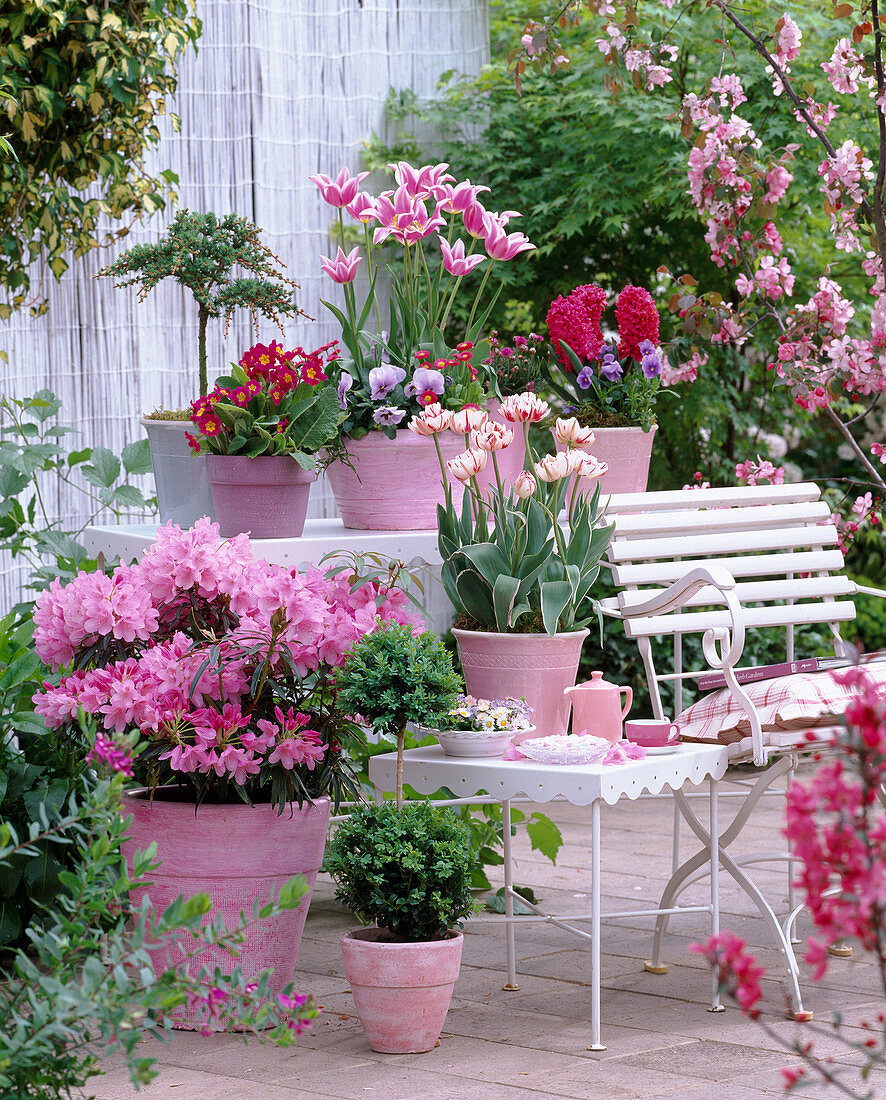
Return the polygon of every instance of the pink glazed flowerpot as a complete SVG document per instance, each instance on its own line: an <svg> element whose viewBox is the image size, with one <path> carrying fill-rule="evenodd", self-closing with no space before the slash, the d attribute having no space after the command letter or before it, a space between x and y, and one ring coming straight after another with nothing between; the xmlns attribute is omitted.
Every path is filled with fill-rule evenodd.
<svg viewBox="0 0 886 1100"><path fill-rule="evenodd" d="M247 532L253 538L297 537L303 533L311 485L317 476L315 470L304 470L291 456L264 456L253 458L239 456L207 454L206 458L208 478L212 492L214 512L222 536L227 537Z"/></svg>
<svg viewBox="0 0 886 1100"><path fill-rule="evenodd" d="M596 458L609 464L607 473L601 479L578 479L580 490L587 495L592 494L598 481L601 487L601 502L610 494L646 492L653 442L658 425L654 425L648 433L638 426L606 428L593 428L595 440L586 450ZM571 483L567 499L571 496Z"/></svg>
<svg viewBox="0 0 886 1100"><path fill-rule="evenodd" d="M345 933L340 939L346 977L351 986L357 1013L372 1050L392 1054L422 1053L432 1050L439 1039L459 972L463 942L462 932L450 931L445 939L420 942L396 942L386 939L390 934L378 928L365 928Z"/></svg>
<svg viewBox="0 0 886 1100"><path fill-rule="evenodd" d="M452 632L457 641L468 693L478 698L495 699L511 696L524 699L533 709L531 718L536 732L516 734L511 742L517 744L528 736L539 737L566 734L570 708L565 689L575 683L583 642L590 632L586 629L556 634L517 634L475 631L453 628Z"/></svg>
<svg viewBox="0 0 886 1100"><path fill-rule="evenodd" d="M437 505L445 502L442 475L433 437L417 435L407 429L400 429L393 441L375 430L360 439L347 439L347 449L354 469L341 462L332 462L326 471L344 527L352 529L371 530L431 530L437 527ZM445 462L462 452L462 437L445 431L437 434ZM453 480L453 499L456 509L460 509L464 486Z"/></svg>
<svg viewBox="0 0 886 1100"><path fill-rule="evenodd" d="M293 875L304 874L310 891L298 907L253 925L249 929L238 961L220 948L210 948L193 957L186 966L196 976L203 966L229 973L239 961L245 978L257 977L264 969L272 968L271 991L274 996L293 980L297 955L315 878L324 854L331 799L325 796L299 807L291 802L280 816L271 805L203 804L195 811L194 799L180 795L181 800L168 800L156 792L152 801L144 789L125 793L122 813L133 816L122 851L131 869L133 854L156 840L160 867L149 876L150 885L132 891L135 906L146 893L159 912L176 899L206 891L214 905L204 922L208 924L214 914L221 914L228 929L238 924L241 912L251 915L255 898L265 900ZM186 934L151 952L154 968L159 972L181 960L192 945ZM174 1028L194 1031L206 1026L219 1031L219 1026L198 1006L191 1010L181 1007L172 1016Z"/></svg>

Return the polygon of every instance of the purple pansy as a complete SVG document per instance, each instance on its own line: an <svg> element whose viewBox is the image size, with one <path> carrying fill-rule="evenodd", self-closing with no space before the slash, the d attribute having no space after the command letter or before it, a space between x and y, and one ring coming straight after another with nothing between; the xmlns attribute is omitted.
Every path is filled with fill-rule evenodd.
<svg viewBox="0 0 886 1100"><path fill-rule="evenodd" d="M608 381L613 382L617 381L623 376L623 369L616 358L614 346L604 344L601 350L602 361L601 366L601 373Z"/></svg>
<svg viewBox="0 0 886 1100"><path fill-rule="evenodd" d="M641 367L646 377L651 378L658 376L661 372L662 368L662 364L659 352L653 343L647 339L639 343L639 349L642 355L641 362Z"/></svg>
<svg viewBox="0 0 886 1100"><path fill-rule="evenodd" d="M382 400L399 384L405 379L407 373L404 369L388 363L383 363L369 371L370 395L373 401Z"/></svg>
<svg viewBox="0 0 886 1100"><path fill-rule="evenodd" d="M587 389L591 386L593 377L593 372L590 366L585 365L581 370L576 377L576 382L579 387L583 389Z"/></svg>
<svg viewBox="0 0 886 1100"><path fill-rule="evenodd" d="M373 417L375 423L382 426L398 426L406 414L405 411L392 406L384 406L375 410Z"/></svg>
<svg viewBox="0 0 886 1100"><path fill-rule="evenodd" d="M414 371L410 384L405 387L406 396L420 396L427 393L432 392L439 396L443 394L445 386L444 375L439 371L431 368L419 367Z"/></svg>
<svg viewBox="0 0 886 1100"><path fill-rule="evenodd" d="M347 394L353 385L353 378L348 372L343 371L341 375L340 380L337 387L337 391L341 409L347 409Z"/></svg>

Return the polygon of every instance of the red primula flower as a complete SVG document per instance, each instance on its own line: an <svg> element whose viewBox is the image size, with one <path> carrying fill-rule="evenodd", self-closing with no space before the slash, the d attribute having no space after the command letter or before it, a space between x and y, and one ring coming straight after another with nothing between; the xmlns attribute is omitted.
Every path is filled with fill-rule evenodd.
<svg viewBox="0 0 886 1100"><path fill-rule="evenodd" d="M616 314L619 336L618 356L622 359L629 356L640 362L642 356L638 345L646 339L657 345L659 338L659 316L654 302L648 291L640 287L628 285L619 293L616 304Z"/></svg>
<svg viewBox="0 0 886 1100"><path fill-rule="evenodd" d="M301 377L303 381L310 385L316 385L320 382L326 380L328 376L322 371L322 366L318 360L312 359L301 366Z"/></svg>

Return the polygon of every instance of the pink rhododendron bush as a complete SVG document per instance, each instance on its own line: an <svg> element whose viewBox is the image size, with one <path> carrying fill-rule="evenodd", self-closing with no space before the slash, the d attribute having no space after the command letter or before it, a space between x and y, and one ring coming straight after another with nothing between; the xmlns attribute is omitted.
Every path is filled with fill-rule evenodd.
<svg viewBox="0 0 886 1100"><path fill-rule="evenodd" d="M57 580L40 596L34 618L36 649L43 662L64 674L35 697L36 708L50 728L68 727L74 740L81 737L77 717L84 711L106 731L100 745L120 763L121 745L132 753L135 778L150 785L177 783L191 788L196 801L271 801L277 805L329 793L336 802L355 786L343 749L359 734L359 726L337 706L332 674L353 642L387 620L409 623L405 594L376 580L355 586L346 571L290 570L253 557L246 535L222 541L216 524L204 518L188 531L167 523L139 563L118 566L111 575L83 573L64 587Z"/></svg>

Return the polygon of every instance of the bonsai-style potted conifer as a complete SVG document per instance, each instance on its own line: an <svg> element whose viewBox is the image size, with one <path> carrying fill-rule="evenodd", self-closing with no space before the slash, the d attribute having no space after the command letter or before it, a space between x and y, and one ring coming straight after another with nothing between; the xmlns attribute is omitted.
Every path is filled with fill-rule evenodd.
<svg viewBox="0 0 886 1100"><path fill-rule="evenodd" d="M208 390L206 333L209 319L225 317L226 332L236 309L249 309L257 338L259 316L273 321L282 332L281 317L303 315L294 298L297 284L283 275L283 262L260 240L260 228L233 213L220 218L214 213L196 214L186 210L178 212L160 241L132 246L97 275L115 278L117 287L137 285L139 302L163 279L171 278L190 291L198 310L197 387L201 398ZM201 515L213 513L205 470L205 458L193 459L184 433L190 426L190 410L172 411L160 409L141 419L150 440L161 518L189 526Z"/></svg>
<svg viewBox="0 0 886 1100"><path fill-rule="evenodd" d="M403 805L402 760L407 722L433 726L444 719L461 685L447 650L433 632L414 633L411 627L389 622L356 642L336 674L339 705L354 708L376 731L397 736L398 752L396 801L360 807L338 829L327 846L326 867L338 883L337 896L361 919L376 925L343 934L341 941L346 975L352 988L356 1009L372 1049L383 1053L417 1053L433 1049L439 1038L459 971L463 936L454 926L476 908L469 889L475 864L468 828L455 813L423 801Z"/></svg>

